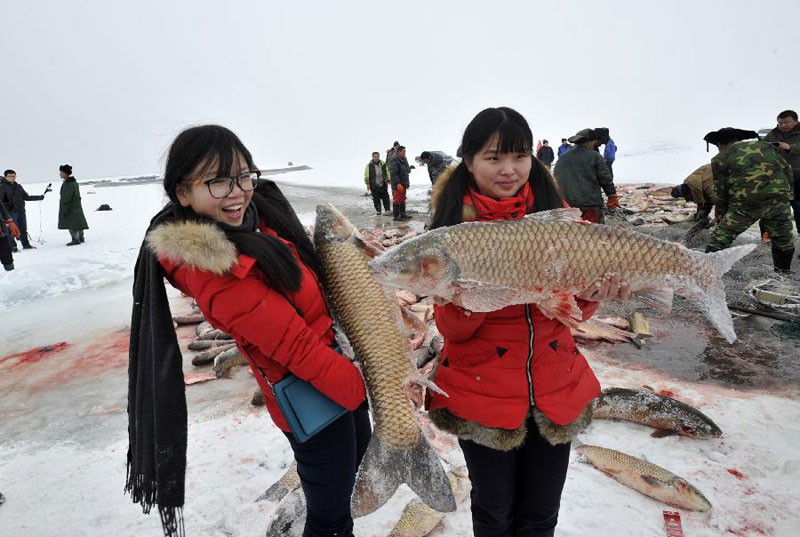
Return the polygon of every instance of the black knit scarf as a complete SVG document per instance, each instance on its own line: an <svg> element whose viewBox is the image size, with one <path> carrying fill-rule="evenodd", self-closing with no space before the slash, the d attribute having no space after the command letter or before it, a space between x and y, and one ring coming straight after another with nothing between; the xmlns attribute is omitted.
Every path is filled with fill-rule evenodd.
<svg viewBox="0 0 800 537"><path fill-rule="evenodd" d="M134 503L141 503L145 515L157 504L165 536L170 537L185 536L183 513L187 436L187 413L182 365L182 356L174 328L165 287L163 270L155 254L142 242L134 271L133 300L129 354L129 389L128 393L129 443L125 491L130 493ZM173 207L170 203L152 219L148 231L171 219Z"/></svg>

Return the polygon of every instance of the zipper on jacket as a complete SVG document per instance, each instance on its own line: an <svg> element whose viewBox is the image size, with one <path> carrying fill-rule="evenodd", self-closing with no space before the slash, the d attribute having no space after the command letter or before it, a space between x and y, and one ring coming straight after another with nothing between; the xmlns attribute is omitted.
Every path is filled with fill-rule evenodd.
<svg viewBox="0 0 800 537"><path fill-rule="evenodd" d="M526 319L528 323L529 331L529 355L528 355L526 371L528 380L530 405L535 406L532 372L531 370L533 354L534 334L534 330L530 310L530 305L526 303L525 307L526 315Z"/></svg>

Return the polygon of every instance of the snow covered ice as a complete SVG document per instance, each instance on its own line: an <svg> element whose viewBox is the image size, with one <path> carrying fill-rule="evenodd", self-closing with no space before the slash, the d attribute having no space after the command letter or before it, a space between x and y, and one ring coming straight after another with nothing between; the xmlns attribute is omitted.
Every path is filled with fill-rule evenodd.
<svg viewBox="0 0 800 537"><path fill-rule="evenodd" d="M68 232L56 229L58 188L41 202L27 203L29 231L38 249L15 254L16 271L0 275L0 488L7 501L0 506L0 535L17 537L162 535L158 515L145 516L123 491L127 442L127 345L133 265L150 217L164 204L160 183L108 187L80 186L89 227L84 245L67 248ZM768 390L684 380L653 366L615 359L613 347L598 345L585 352L603 386L649 387L666 390L710 416L725 433L721 438L700 440L683 437L651 438L652 429L631 423L596 420L581 437L582 442L611 448L651 461L691 481L714 505L709 513L681 512L684 534L699 537L726 535L791 537L800 533L800 400L797 383L778 380ZM273 425L263 409L249 405L255 383L244 368L236 368L229 379L188 386L189 434L185 514L188 536L262 536L276 503L254 501L290 466L292 453L283 434ZM625 487L573 458L564 490L557 536L577 537L589 534L629 537L664 535L662 511L670 508ZM315 204L329 201L360 222L372 222L372 205L360 180L368 157L314 165L312 170L277 175L305 225L313 222ZM355 534L360 537L385 536L415 495L404 485L383 508L355 522ZM436 536L453 537L472 534L468 499L446 517ZM424 208L429 181L424 167L412 171L409 203ZM439 441L447 470L464 463L456 443ZM616 173L637 182L650 179L636 170L625 171L622 150ZM170 291L173 315L189 312L188 300ZM628 164L645 170L648 156L642 153ZM30 194L41 192L45 186L21 180ZM178 329L183 345L191 339L192 327ZM41 346L53 346L50 351L17 355ZM109 212L94 211L103 202L114 208ZM183 371L193 372L187 355ZM679 174L686 175L696 166L689 165Z"/></svg>

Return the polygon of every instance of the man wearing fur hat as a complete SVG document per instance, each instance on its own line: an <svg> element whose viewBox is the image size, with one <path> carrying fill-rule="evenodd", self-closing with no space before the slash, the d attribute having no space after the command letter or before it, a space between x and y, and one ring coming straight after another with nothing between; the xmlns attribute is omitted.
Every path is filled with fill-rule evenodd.
<svg viewBox="0 0 800 537"><path fill-rule="evenodd" d="M794 247L790 206L792 169L775 148L767 142L758 140L755 132L728 127L708 133L704 138L707 143L716 145L720 151L711 161L717 205L715 219L717 223L705 252L712 252L728 248L735 238L759 220L771 239L773 264L776 272L790 272Z"/></svg>
<svg viewBox="0 0 800 537"><path fill-rule="evenodd" d="M576 144L574 148L563 154L556 163L554 170L555 177L568 204L581 210L583 219L595 223L604 223L602 189L608 197L606 205L609 209L619 208L619 198L610 172L603 158L595 149L599 143L594 129L583 129L573 136L569 138L569 142Z"/></svg>

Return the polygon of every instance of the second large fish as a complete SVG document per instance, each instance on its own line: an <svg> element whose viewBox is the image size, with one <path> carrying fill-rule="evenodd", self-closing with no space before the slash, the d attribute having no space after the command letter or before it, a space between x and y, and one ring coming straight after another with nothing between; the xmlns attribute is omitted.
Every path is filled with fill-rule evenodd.
<svg viewBox="0 0 800 537"><path fill-rule="evenodd" d="M323 267L325 289L332 303L335 316L347 337L364 374L374 425L374 432L358 471L352 502L353 517L363 516L383 505L394 493L400 484L405 483L427 504L438 511L451 512L457 508L450 483L438 457L422 433L403 388L417 376L404 331L400 308L393 291L384 288L373 278L367 265L368 259L356 230L344 216L331 205L319 205L317 209L314 238L315 246Z"/></svg>
<svg viewBox="0 0 800 537"><path fill-rule="evenodd" d="M384 284L409 290L417 294L438 296L449 300L457 295L465 309L478 312L497 310L512 304L535 303L544 314L573 327L581 320L581 311L573 298L608 273L618 274L636 295L669 307L675 292L692 299L722 335L731 343L736 338L721 277L737 261L753 249L755 245L739 246L708 254L693 251L679 244L661 240L624 228L580 223L578 209L558 209L533 214L521 220L465 223L437 229L409 240L379 256L370 263L376 278Z"/></svg>

